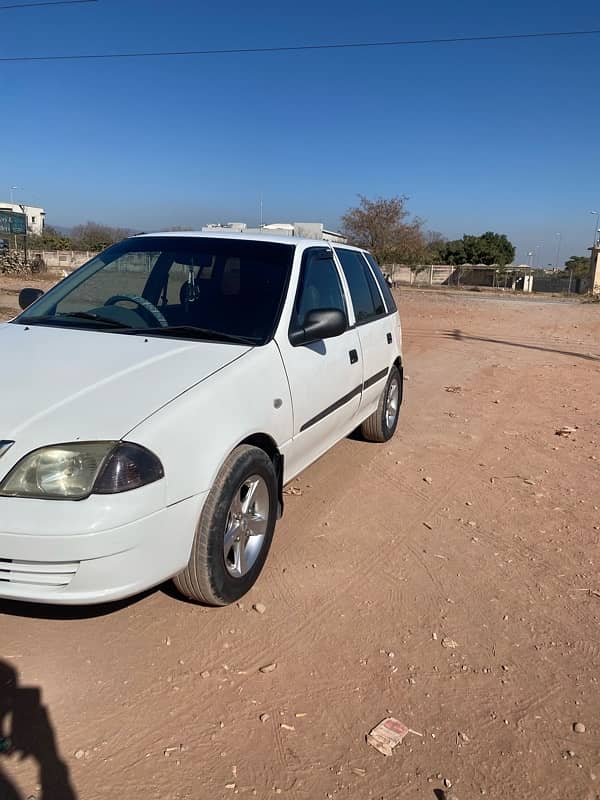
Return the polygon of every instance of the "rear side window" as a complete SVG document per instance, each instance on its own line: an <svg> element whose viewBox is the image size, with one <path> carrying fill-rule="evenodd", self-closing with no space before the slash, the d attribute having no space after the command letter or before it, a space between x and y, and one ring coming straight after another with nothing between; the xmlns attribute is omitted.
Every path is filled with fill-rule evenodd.
<svg viewBox="0 0 600 800"><path fill-rule="evenodd" d="M359 251L341 249L336 249L336 253L341 263L350 291L357 324L361 324L386 314L386 309L376 283L365 260Z"/></svg>
<svg viewBox="0 0 600 800"><path fill-rule="evenodd" d="M337 268L329 251L321 248L313 248L305 251L303 258L299 288L296 299L291 325L292 330L302 327L307 313L312 310L329 309L337 309L343 311L346 315L346 308L339 276Z"/></svg>
<svg viewBox="0 0 600 800"><path fill-rule="evenodd" d="M371 266L374 274L384 298L389 313L397 311L397 307L394 299L389 287L377 262L373 256L369 253L365 253L363 254Z"/></svg>

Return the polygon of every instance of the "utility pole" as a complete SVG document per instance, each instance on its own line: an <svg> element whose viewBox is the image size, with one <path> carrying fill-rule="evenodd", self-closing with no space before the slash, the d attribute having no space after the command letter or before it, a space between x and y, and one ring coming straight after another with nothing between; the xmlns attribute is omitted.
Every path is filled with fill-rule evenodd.
<svg viewBox="0 0 600 800"><path fill-rule="evenodd" d="M22 211L25 216L25 223L24 246L24 257L25 265L27 265L28 259L27 239L28 231L28 223L26 211L26 206L23 204L19 204Z"/></svg>

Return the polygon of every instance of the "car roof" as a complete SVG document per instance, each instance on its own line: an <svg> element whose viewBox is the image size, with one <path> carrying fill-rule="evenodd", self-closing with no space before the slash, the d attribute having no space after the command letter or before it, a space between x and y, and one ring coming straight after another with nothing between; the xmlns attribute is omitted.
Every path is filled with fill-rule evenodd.
<svg viewBox="0 0 600 800"><path fill-rule="evenodd" d="M205 238L210 239L216 238L268 242L300 246L304 248L311 246L330 247L340 247L361 252L365 252L363 249L344 244L338 243L323 239L313 239L300 237L282 236L267 234L224 232L180 231L167 231L163 232L157 231L157 232L140 234L131 238L175 237Z"/></svg>

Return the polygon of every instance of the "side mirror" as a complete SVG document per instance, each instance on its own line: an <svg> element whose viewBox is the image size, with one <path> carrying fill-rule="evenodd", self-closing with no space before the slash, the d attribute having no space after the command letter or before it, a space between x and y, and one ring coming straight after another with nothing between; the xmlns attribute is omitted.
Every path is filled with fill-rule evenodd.
<svg viewBox="0 0 600 800"><path fill-rule="evenodd" d="M30 306L45 293L40 289L31 287L27 287L20 291L18 300L20 308L24 310Z"/></svg>
<svg viewBox="0 0 600 800"><path fill-rule="evenodd" d="M293 346L297 346L309 344L326 339L335 337L340 335L347 330L348 324L346 314L338 309L320 309L310 311L305 315L303 326L290 332L289 337L290 342Z"/></svg>

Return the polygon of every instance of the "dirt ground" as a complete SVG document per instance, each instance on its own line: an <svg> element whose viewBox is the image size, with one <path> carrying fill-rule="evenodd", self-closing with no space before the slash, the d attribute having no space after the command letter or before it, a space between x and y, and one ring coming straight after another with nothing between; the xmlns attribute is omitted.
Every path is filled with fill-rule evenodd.
<svg viewBox="0 0 600 800"><path fill-rule="evenodd" d="M399 294L405 333L406 397L398 433L391 443L379 447L349 437L302 475L288 501L265 572L254 590L240 604L217 611L188 604L163 587L119 606L73 611L0 602L0 718L12 701L13 730L29 757L0 756L0 798L214 800L233 797L343 798L399 800L485 797L496 800L598 800L600 796L600 493L598 489L600 458L600 306L573 303L554 303L407 291ZM388 758L366 744L365 733L390 713L414 729ZM11 668L16 671L21 692L6 690ZM33 690L38 689L47 714L47 726ZM566 437L555 434L564 425L577 429Z"/></svg>

